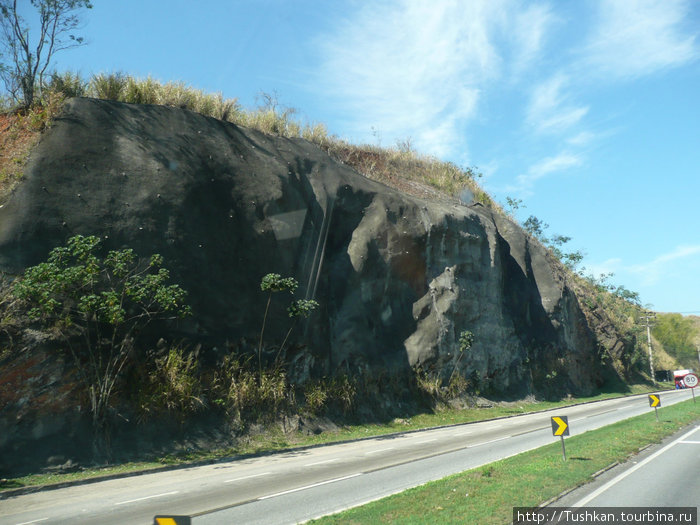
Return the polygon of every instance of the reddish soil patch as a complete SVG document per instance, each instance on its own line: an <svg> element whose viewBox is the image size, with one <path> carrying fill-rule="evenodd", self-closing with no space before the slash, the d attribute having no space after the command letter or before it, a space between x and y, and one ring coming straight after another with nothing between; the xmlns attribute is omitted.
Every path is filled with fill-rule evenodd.
<svg viewBox="0 0 700 525"><path fill-rule="evenodd" d="M11 113L9 114L0 114L0 205L4 202L12 190L22 178L25 163L31 149L41 133L32 124L33 120L31 115L24 116Z"/></svg>

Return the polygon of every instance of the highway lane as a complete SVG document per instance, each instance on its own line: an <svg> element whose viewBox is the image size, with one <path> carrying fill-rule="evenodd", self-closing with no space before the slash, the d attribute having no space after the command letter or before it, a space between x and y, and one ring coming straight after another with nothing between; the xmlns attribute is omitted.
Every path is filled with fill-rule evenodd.
<svg viewBox="0 0 700 525"><path fill-rule="evenodd" d="M608 471L594 482L572 492L551 505L558 507L677 507L700 506L700 425L695 425L691 430L686 429L662 443L649 448L633 460Z"/></svg>
<svg viewBox="0 0 700 525"><path fill-rule="evenodd" d="M476 466L552 442L549 416L560 414L568 415L573 435L649 411L647 397L643 395L575 406L552 411L455 426L311 448L199 467L145 475L19 496L0 501L0 524L37 523L152 523L153 515L166 513L195 515L194 523L215 523L218 518L233 520L232 513L241 512L265 517L265 523L291 523L350 506ZM688 390L662 393L662 406L690 398ZM278 521L272 520L272 515L257 509L281 507ZM305 509L305 518L289 514L294 509ZM238 522L250 522L250 517L234 519ZM308 504L309 497L316 505Z"/></svg>

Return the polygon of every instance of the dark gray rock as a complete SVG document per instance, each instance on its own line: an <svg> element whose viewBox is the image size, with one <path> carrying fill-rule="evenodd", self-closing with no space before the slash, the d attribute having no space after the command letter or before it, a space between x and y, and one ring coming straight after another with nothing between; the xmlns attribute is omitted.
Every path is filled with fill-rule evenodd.
<svg viewBox="0 0 700 525"><path fill-rule="evenodd" d="M288 355L299 378L342 370L354 373L360 366L398 368L420 365L448 376L457 362L459 332L472 330L475 344L458 363L463 374L497 391L526 395L553 370L566 391L589 392L601 379L601 369L595 357L597 344L573 294L543 248L509 219L482 206L462 206L446 201L417 199L367 179L304 140L272 137L180 109L73 98L32 152L23 183L0 210L0 270L15 274L45 258L50 249L76 234L99 234L108 248L132 247L140 254L162 253L174 280L188 289L195 316L178 330L211 346L242 341L255 348L266 300L258 285L268 271L299 279L297 298L316 298L321 308L293 332L292 343L302 353ZM275 297L266 334L269 345L279 344L290 324L285 310L289 297ZM177 334L161 334L171 341Z"/></svg>

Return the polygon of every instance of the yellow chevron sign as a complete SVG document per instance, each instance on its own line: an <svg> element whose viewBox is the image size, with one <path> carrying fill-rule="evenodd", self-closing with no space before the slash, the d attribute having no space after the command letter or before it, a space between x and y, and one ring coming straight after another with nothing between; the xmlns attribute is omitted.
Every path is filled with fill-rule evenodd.
<svg viewBox="0 0 700 525"><path fill-rule="evenodd" d="M552 431L554 436L569 436L568 423L568 416L555 416L551 417Z"/></svg>
<svg viewBox="0 0 700 525"><path fill-rule="evenodd" d="M191 518L188 516L154 516L154 525L191 525Z"/></svg>
<svg viewBox="0 0 700 525"><path fill-rule="evenodd" d="M654 394L648 394L649 402L650 407L658 407L661 405L659 396Z"/></svg>

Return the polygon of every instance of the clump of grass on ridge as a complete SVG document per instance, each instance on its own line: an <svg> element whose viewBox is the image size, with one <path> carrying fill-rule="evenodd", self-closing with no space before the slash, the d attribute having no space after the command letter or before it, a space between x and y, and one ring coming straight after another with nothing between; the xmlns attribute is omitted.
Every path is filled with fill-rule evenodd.
<svg viewBox="0 0 700 525"><path fill-rule="evenodd" d="M297 119L295 110L278 106L274 96L263 95L263 103L260 107L250 110L243 109L236 99L225 99L221 93L209 94L180 82L162 83L152 78L140 79L121 73L103 73L95 75L87 82L72 72L53 74L49 89L70 96L85 96L136 104L155 104L182 108L269 134L290 138L302 138L319 146L335 159L351 167L367 177L397 188L407 193L425 197L447 196L457 198L467 189L478 202L490 207L499 208L475 181L481 176L474 168L462 168L453 163L442 161L434 157L420 154L412 148L409 141L404 141L393 148L386 148L370 145L355 145L330 134L323 123L302 123Z"/></svg>

